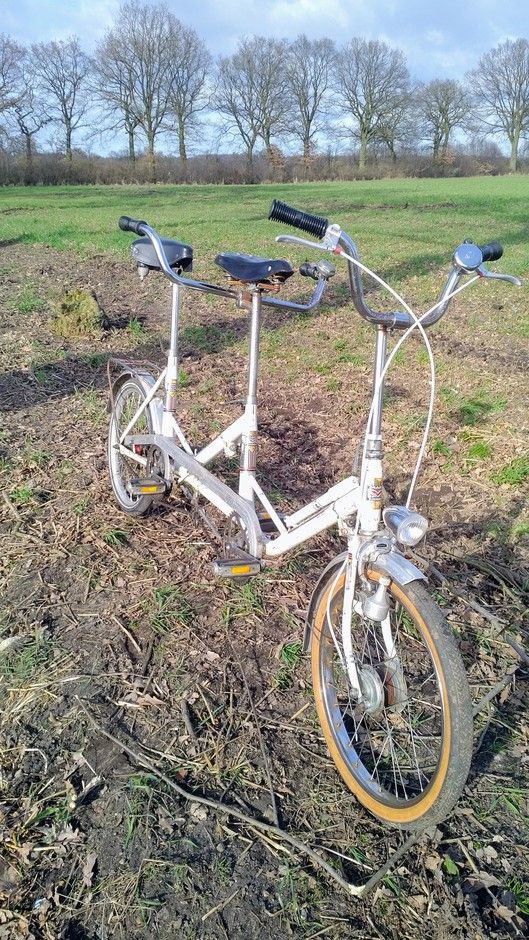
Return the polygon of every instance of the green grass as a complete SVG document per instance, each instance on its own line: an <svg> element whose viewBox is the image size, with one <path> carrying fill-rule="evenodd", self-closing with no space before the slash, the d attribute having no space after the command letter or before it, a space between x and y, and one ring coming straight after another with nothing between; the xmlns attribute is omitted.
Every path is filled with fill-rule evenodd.
<svg viewBox="0 0 529 940"><path fill-rule="evenodd" d="M265 615L262 598L263 594L263 578L258 577L244 583L230 582L226 585L229 593L226 601L221 611L221 618L225 624L229 625L234 620L247 618L253 616L260 617Z"/></svg>
<svg viewBox="0 0 529 940"><path fill-rule="evenodd" d="M138 341L142 339L146 336L146 331L143 325L140 320L133 316L129 321L127 325L127 331L132 338Z"/></svg>
<svg viewBox="0 0 529 940"><path fill-rule="evenodd" d="M30 314L42 309L45 305L43 300L39 295L34 286L28 283L21 288L15 300L15 309L22 314Z"/></svg>
<svg viewBox="0 0 529 940"><path fill-rule="evenodd" d="M504 398L500 396L493 396L486 390L480 390L474 395L459 402L455 415L462 424L466 426L475 426L481 423L490 415L500 412L504 409L506 403Z"/></svg>
<svg viewBox="0 0 529 940"><path fill-rule="evenodd" d="M9 495L12 501L16 506L21 507L26 506L34 501L33 489L31 485L24 483L12 488Z"/></svg>
<svg viewBox="0 0 529 940"><path fill-rule="evenodd" d="M492 475L492 480L499 484L503 484L518 485L524 482L529 476L529 454L512 459L510 463L505 466L498 472Z"/></svg>
<svg viewBox="0 0 529 940"><path fill-rule="evenodd" d="M127 533L123 530L115 528L117 529L107 529L102 532L102 538L105 543L111 546L118 547L127 543Z"/></svg>
<svg viewBox="0 0 529 940"><path fill-rule="evenodd" d="M0 191L0 208L13 210L3 215L3 238L50 245L55 249L76 251L86 257L97 251L112 250L127 257L132 239L117 228L117 217L124 212L147 220L164 235L194 242L195 270L199 275L206 265L213 271L213 256L222 249L277 254L273 236L284 228L267 220L268 207L274 197L339 222L357 240L361 256L383 276L390 277L395 286L413 276L421 278L413 292L432 297L431 285L439 285L439 266L448 267L453 248L467 235L480 243L495 235L506 248L504 257L494 268L516 274L526 274L526 177L520 176L455 179L407 179L242 186L196 186L148 185L33 187L8 187ZM306 251L288 246L288 257L305 261Z"/></svg>
<svg viewBox="0 0 529 940"><path fill-rule="evenodd" d="M466 454L466 459L471 462L479 461L488 459L492 453L492 448L486 441L476 441L468 447Z"/></svg>
<svg viewBox="0 0 529 940"><path fill-rule="evenodd" d="M87 364L90 368L97 369L104 365L108 361L109 355L108 353L95 353L91 354L88 354L84 356L78 357Z"/></svg>
<svg viewBox="0 0 529 940"><path fill-rule="evenodd" d="M193 619L193 611L178 585L169 584L156 589L146 602L146 608L151 616L150 625L153 631L160 636L167 633L178 625L189 625Z"/></svg>
<svg viewBox="0 0 529 940"><path fill-rule="evenodd" d="M207 325L203 326L187 326L181 332L180 337L182 341L190 346L195 350L210 353L221 351L226 346L231 345L234 341L233 334L229 331L223 330L213 325Z"/></svg>
<svg viewBox="0 0 529 940"><path fill-rule="evenodd" d="M511 878L506 884L507 889L511 892L515 899L518 910L525 915L529 915L529 886L516 878Z"/></svg>
<svg viewBox="0 0 529 940"><path fill-rule="evenodd" d="M302 644L299 642L291 642L283 645L279 654L280 666L275 675L274 679L278 689L285 690L289 688L293 685L295 671L301 660L302 656Z"/></svg>
<svg viewBox="0 0 529 940"><path fill-rule="evenodd" d="M433 453L439 456L444 456L449 457L451 453L449 446L443 441L439 439L435 439L432 443L431 448Z"/></svg>
<svg viewBox="0 0 529 940"><path fill-rule="evenodd" d="M46 639L36 637L24 642L21 648L0 658L0 675L6 678L9 685L19 686L36 675L48 664L51 654L51 643Z"/></svg>

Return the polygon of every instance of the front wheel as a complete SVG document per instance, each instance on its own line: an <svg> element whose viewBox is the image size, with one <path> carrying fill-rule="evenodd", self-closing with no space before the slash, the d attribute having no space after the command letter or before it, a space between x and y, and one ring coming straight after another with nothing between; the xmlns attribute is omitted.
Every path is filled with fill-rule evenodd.
<svg viewBox="0 0 529 940"><path fill-rule="evenodd" d="M311 605L312 657L312 677L317 711L330 753L345 783L367 809L384 823L400 829L423 829L444 819L462 792L469 772L472 750L472 706L466 674L457 645L445 619L421 582L389 585L390 613L384 624L369 619L363 614L360 595L355 602L351 627L352 643L362 691L362 702L352 694L342 643L342 611L346 568L337 564L318 588ZM378 580L378 573L370 571L367 578L373 583Z"/></svg>

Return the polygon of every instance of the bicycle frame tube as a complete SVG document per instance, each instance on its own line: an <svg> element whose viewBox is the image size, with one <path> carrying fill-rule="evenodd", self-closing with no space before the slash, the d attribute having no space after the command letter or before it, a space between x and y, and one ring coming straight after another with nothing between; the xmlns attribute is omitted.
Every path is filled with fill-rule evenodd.
<svg viewBox="0 0 529 940"><path fill-rule="evenodd" d="M168 414L176 414L178 383L178 328L180 304L180 285L173 282L172 290L171 328L170 341L167 364L166 379L165 386L166 390L165 411Z"/></svg>
<svg viewBox="0 0 529 940"><path fill-rule="evenodd" d="M375 353L373 372L373 381L372 396L373 402L372 411L372 415L368 432L370 438L374 440L379 440L381 436L382 406L383 402L384 382L382 378L384 368L386 360L387 342L387 328L383 326L377 326Z"/></svg>
<svg viewBox="0 0 529 940"><path fill-rule="evenodd" d="M165 378L166 391L170 390L170 381L177 377L177 332L179 301L178 285L173 285L171 342L167 366L121 437L120 451L140 464L145 458L134 452L133 443L154 445L172 459L175 477L202 495L225 515L240 514L241 498L251 511L252 542L260 544L260 553L265 558L278 558L296 546L336 524L342 523L348 526L355 513L359 511L362 536L373 533L380 527L382 474L381 455L381 426L383 387L382 375L386 359L387 329L382 326L377 329L373 378L373 399L366 457L364 462L361 488L357 477L351 476L330 488L327 492L282 520L256 480L257 384L261 297L258 291L252 293L247 396L244 413L201 450L194 453L178 423L174 410L168 411L168 395L162 419L163 435L130 435L130 430L141 413L152 401ZM205 467L222 453L233 454L236 444L241 444L241 463L238 494L221 483ZM255 529L254 499L259 501L274 521L279 533L274 539L262 533L259 524ZM177 438L182 449L174 444Z"/></svg>
<svg viewBox="0 0 529 940"><path fill-rule="evenodd" d="M247 392L244 413L199 451L194 453L177 421L176 395L178 384L178 326L180 303L180 285L186 283L184 278L172 277L171 337L166 367L121 436L120 449L125 455L141 464L146 458L133 447L135 443L156 447L170 459L175 478L202 495L226 516L236 515L243 523L252 551L266 558L277 558L333 525L342 524L351 533L350 522L355 513L359 512L361 537L377 531L381 519L382 453L381 431L383 388L382 376L386 360L387 327L384 323L377 328L373 377L373 393L368 432L368 444L362 469L362 486L355 476L350 476L304 507L283 519L278 514L256 479L257 407L257 385L261 305L265 300L255 285L248 285L251 295L251 308ZM235 455L235 445L240 445L241 456L238 494L224 484L205 467L221 454ZM151 403L165 381L165 407L158 399L156 406L161 413L162 433L130 436L130 431L140 415ZM261 531L254 507L256 498L271 517L279 534L272 538ZM188 284L207 290L210 285ZM225 295L234 296L233 292L227 290ZM318 295L324 286L320 281Z"/></svg>
<svg viewBox="0 0 529 940"><path fill-rule="evenodd" d="M383 325L377 327L372 385L372 402L370 410L370 418L366 436L366 443L361 475L362 487L359 512L359 530L362 535L371 535L380 529L382 501L383 469L382 464L382 418L384 383L383 376L387 350L387 327Z"/></svg>
<svg viewBox="0 0 529 940"><path fill-rule="evenodd" d="M245 420L241 441L239 485L239 494L253 504L254 500L254 491L253 482L255 478L257 455L257 390L261 300L261 292L256 289L252 292L249 349L247 395L244 416Z"/></svg>

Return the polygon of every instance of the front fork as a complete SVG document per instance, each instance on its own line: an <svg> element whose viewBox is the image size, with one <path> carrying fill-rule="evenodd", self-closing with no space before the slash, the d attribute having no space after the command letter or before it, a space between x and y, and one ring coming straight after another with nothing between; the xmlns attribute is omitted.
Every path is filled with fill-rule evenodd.
<svg viewBox="0 0 529 940"><path fill-rule="evenodd" d="M362 600L358 597L357 584L359 576L367 587L362 558L362 548L371 541L380 532L382 517L382 489L383 473L380 436L368 438L367 453L362 465L361 482L361 493L357 524L354 531L348 535L348 548L345 566L345 580L342 613L341 633L344 663L352 693L360 704L363 700L361 676L353 646L352 628L354 615L363 616L381 624L383 641L388 658L395 657L395 647L392 635L387 592L390 579L382 575L374 596L368 595Z"/></svg>

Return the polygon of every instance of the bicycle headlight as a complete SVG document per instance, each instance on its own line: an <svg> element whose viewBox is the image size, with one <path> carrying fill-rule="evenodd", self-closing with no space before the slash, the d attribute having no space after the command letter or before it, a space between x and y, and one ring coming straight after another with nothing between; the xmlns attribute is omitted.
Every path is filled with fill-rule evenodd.
<svg viewBox="0 0 529 940"><path fill-rule="evenodd" d="M394 533L398 543L407 546L415 546L420 542L426 533L428 526L428 522L426 518L421 515L410 510L404 506L392 506L385 509L383 513L384 524Z"/></svg>

